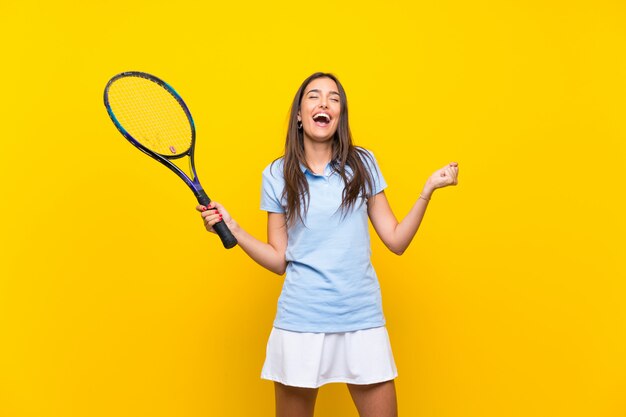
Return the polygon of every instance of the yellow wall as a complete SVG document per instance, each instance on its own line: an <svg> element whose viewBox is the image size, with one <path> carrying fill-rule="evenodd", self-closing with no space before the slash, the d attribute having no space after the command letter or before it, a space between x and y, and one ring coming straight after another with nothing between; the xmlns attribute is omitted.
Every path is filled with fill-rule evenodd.
<svg viewBox="0 0 626 417"><path fill-rule="evenodd" d="M252 263L240 249L225 252L216 238L203 230L188 189L167 170L131 147L111 125L102 103L103 86L112 75L125 70L150 71L171 83L186 99L198 124L197 167L210 196L225 204L242 225L263 238L265 214L258 209L261 169L281 152L288 106L300 82L315 70L335 72L347 87L356 142L375 151L389 185L388 196L399 217L408 211L429 174L452 159L460 162L460 186L436 192L414 245L399 259L374 239L374 261L383 287L384 305L400 375L397 381L401 415L427 417L623 417L626 413L626 297L624 175L626 124L626 5L622 0L571 1L407 1L323 3L316 2L110 1L3 1L0 7L2 98L0 299L0 415L8 417L141 416L273 416L273 386L258 378L282 280ZM356 416L345 387L338 385L321 390L317 416Z"/></svg>

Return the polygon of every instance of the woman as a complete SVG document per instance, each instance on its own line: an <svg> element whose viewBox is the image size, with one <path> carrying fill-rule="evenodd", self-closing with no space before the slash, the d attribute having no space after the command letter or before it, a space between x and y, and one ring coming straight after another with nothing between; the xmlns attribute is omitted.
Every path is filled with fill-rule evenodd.
<svg viewBox="0 0 626 417"><path fill-rule="evenodd" d="M219 203L213 203L208 207L198 206L206 228L210 231L216 222L225 221L243 250L260 265L280 275L287 272L274 324L268 343L262 378L275 381L276 415L280 417L312 416L319 386L332 382L346 382L361 417L397 416L397 405L394 381L397 374L383 316L379 284L370 260L368 217L384 244L398 256L405 251L418 229L432 194L438 188L457 184L458 164L453 162L438 170L428 179L413 208L400 223L395 217L383 192L386 185L373 154L353 145L349 127L346 94L338 79L331 74L315 73L303 82L293 99L284 155L264 169L261 209L268 211L267 244L245 232Z"/></svg>

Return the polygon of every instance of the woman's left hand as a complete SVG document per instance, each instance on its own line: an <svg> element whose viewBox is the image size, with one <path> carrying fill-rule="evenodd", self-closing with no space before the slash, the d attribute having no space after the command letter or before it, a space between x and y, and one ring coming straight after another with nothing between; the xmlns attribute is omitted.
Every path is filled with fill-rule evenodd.
<svg viewBox="0 0 626 417"><path fill-rule="evenodd" d="M438 170L433 173L427 181L425 188L433 189L434 192L435 189L458 184L458 170L459 170L457 162L451 162L439 170Z"/></svg>

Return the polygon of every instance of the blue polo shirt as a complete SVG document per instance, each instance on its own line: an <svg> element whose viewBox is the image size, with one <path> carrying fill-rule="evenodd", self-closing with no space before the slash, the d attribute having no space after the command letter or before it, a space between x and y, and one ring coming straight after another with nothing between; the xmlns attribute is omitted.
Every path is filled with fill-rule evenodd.
<svg viewBox="0 0 626 417"><path fill-rule="evenodd" d="M340 208L344 186L341 176L334 172L328 164L323 174L316 174L302 166L309 186L310 202L303 223L298 221L288 228L288 242L286 251L287 269L274 323L276 328L301 332L345 332L377 327L385 325L379 283L370 259L371 253L366 199L359 202L346 214ZM261 209L269 212L286 213L286 201L281 199L284 186L282 157L263 171ZM373 163L365 159L374 181L374 196L386 188L386 183L372 154Z"/></svg>

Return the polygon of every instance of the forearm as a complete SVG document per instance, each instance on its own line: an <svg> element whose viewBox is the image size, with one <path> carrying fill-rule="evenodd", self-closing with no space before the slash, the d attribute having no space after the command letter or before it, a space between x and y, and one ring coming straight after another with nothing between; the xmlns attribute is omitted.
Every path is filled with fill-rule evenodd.
<svg viewBox="0 0 626 417"><path fill-rule="evenodd" d="M269 243L263 242L251 235L237 224L235 221L228 225L238 242L238 246L254 261L265 268L279 275L284 274L286 267L285 253L275 248Z"/></svg>
<svg viewBox="0 0 626 417"><path fill-rule="evenodd" d="M400 255L407 249L418 230L424 217L431 196L434 190L429 190L425 188L407 215L396 226L391 237L388 245L390 250L399 255Z"/></svg>
<svg viewBox="0 0 626 417"><path fill-rule="evenodd" d="M377 233L386 246L393 252L400 255L406 250L419 228L425 214L430 198L435 190L444 187L451 185L457 185L458 181L458 163L452 162L431 174L431 177L427 180L419 197L412 208L402 221L398 222L391 209L384 192L381 192L370 198L368 202L368 214Z"/></svg>
<svg viewBox="0 0 626 417"><path fill-rule="evenodd" d="M378 196L370 211L370 217L378 234L389 250L401 256L408 247L419 228L428 206L428 201L435 189L427 183L424 187L419 197L407 215L399 223L393 214L384 194L382 193Z"/></svg>

